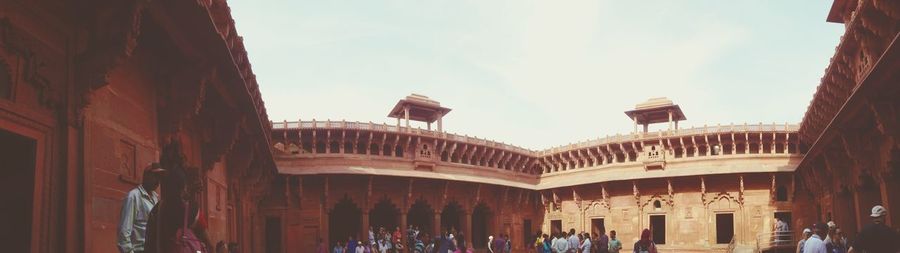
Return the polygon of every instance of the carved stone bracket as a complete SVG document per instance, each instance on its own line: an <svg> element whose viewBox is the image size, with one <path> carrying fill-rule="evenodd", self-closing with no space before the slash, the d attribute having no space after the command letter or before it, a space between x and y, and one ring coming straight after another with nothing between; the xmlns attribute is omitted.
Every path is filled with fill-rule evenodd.
<svg viewBox="0 0 900 253"><path fill-rule="evenodd" d="M674 206L674 189L672 185L671 179L667 179L668 200L670 206Z"/></svg>
<svg viewBox="0 0 900 253"><path fill-rule="evenodd" d="M895 140L900 139L900 123L897 119L898 111L894 104L887 102L874 102L870 101L867 103L874 117L876 123L876 127L881 134L891 137Z"/></svg>
<svg viewBox="0 0 900 253"><path fill-rule="evenodd" d="M601 203L607 210L611 209L611 205L610 198L609 194L605 187L605 185L601 185L601 192L602 196Z"/></svg>
<svg viewBox="0 0 900 253"><path fill-rule="evenodd" d="M95 28L88 31L85 43L86 48L76 56L76 79L79 89L79 93L82 97L81 110L90 103L90 93L95 90L108 84L108 74L115 67L131 56L137 46L137 41L140 34L142 15L150 0L117 0L115 1L96 1L104 3L89 4L84 6L106 6L101 8L83 8L83 17L88 23L87 27Z"/></svg>
<svg viewBox="0 0 900 253"><path fill-rule="evenodd" d="M633 181L633 196L635 200L635 203L639 206L641 205L640 200L640 194L636 181Z"/></svg>
<svg viewBox="0 0 900 253"><path fill-rule="evenodd" d="M581 208L584 208L583 204L583 200L577 192L575 188L573 186L572 190L573 198L574 203L575 203L579 210L584 210Z"/></svg>
<svg viewBox="0 0 900 253"><path fill-rule="evenodd" d="M700 188L701 194L701 202L705 204L706 202L707 204L707 189L705 183L705 177L702 176L700 177L701 181L701 190Z"/></svg>

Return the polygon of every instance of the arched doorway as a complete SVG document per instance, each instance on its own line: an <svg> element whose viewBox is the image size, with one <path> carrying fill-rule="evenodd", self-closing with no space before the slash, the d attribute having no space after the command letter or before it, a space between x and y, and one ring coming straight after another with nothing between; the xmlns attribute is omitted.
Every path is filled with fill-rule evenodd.
<svg viewBox="0 0 900 253"><path fill-rule="evenodd" d="M432 232L432 224L434 215L434 211L431 207L425 200L419 199L412 205L407 215L407 224L419 228L419 231L430 233Z"/></svg>
<svg viewBox="0 0 900 253"><path fill-rule="evenodd" d="M451 202L444 207L441 216L441 232L454 230L459 231L461 230L461 226L460 217L462 214L462 208L456 201Z"/></svg>
<svg viewBox="0 0 900 253"><path fill-rule="evenodd" d="M489 232L492 214L491 210L483 203L479 203L474 209L472 213L472 230L471 241L473 244L472 246L476 248L486 248L487 244L487 237L490 233Z"/></svg>
<svg viewBox="0 0 900 253"><path fill-rule="evenodd" d="M392 203L386 198L382 198L379 202L375 204L374 208L369 212L369 219L370 225L374 230L372 231L378 231L379 228L383 228L388 231L392 231L399 225L398 221L399 213L399 209Z"/></svg>
<svg viewBox="0 0 900 253"><path fill-rule="evenodd" d="M361 209L345 195L334 207L329 214L329 245L333 245L338 241L347 242L349 235L358 238L361 229Z"/></svg>

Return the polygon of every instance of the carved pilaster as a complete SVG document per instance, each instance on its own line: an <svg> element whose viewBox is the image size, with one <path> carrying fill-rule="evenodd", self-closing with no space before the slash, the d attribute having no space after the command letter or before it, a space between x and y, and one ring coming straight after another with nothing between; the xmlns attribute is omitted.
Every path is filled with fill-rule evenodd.
<svg viewBox="0 0 900 253"><path fill-rule="evenodd" d="M745 189L744 184L744 179L743 175L740 175L739 178L739 192L738 203L742 205L744 204Z"/></svg>

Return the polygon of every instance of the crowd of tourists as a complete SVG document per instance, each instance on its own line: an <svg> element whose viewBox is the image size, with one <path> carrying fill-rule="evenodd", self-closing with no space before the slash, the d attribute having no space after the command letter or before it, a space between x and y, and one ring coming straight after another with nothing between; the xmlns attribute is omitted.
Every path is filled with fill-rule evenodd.
<svg viewBox="0 0 900 253"><path fill-rule="evenodd" d="M618 238L615 230L610 230L608 236L604 227L602 225L599 229L600 234L583 232L577 234L574 229L570 229L568 233L564 232L554 232L550 235L538 232L534 244L534 251L540 253L619 253L623 248L622 243ZM641 234L641 239L634 243L634 253L657 253L657 249L655 244L651 239L651 233L649 229L644 229Z"/></svg>
<svg viewBox="0 0 900 253"><path fill-rule="evenodd" d="M408 226L406 236L406 244L403 243L403 235L398 227L391 232L387 231L381 226L376 232L370 227L368 231L368 240L357 240L351 235L347 241L338 240L329 250L321 238L319 240L316 253L398 253L403 252L426 253L472 253L473 249L467 241L464 233L457 233L455 229L446 230L439 235L433 237L426 232L422 232L418 227ZM498 238L507 238L494 241L497 247L503 246L505 251L491 251L498 253L508 253L510 248L508 241L508 236L502 236Z"/></svg>
<svg viewBox="0 0 900 253"><path fill-rule="evenodd" d="M203 187L199 168L187 167L178 142L172 142L165 147L159 163L149 164L143 171L142 182L127 193L123 201L117 233L117 247L120 253L168 253L172 252L225 253L238 253L238 243L220 241L212 245L207 232L207 220L200 208L200 197ZM158 195L155 190L161 188L162 196Z"/></svg>
<svg viewBox="0 0 900 253"><path fill-rule="evenodd" d="M885 224L885 218L887 211L882 205L877 205L872 208L870 216L872 222L864 227L856 236L855 240L851 240L846 237L841 227L833 221L825 223L817 223L803 230L803 238L797 242L796 253L893 253L900 252L900 235L893 229Z"/></svg>

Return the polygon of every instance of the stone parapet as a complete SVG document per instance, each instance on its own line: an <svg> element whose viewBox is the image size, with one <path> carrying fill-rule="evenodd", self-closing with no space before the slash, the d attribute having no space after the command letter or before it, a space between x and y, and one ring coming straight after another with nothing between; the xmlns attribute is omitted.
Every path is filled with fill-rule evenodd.
<svg viewBox="0 0 900 253"><path fill-rule="evenodd" d="M613 136L537 151L483 139L449 133L381 124L339 121L312 121L290 122L273 122L273 138L280 173L301 175L322 174L356 174L430 178L495 184L528 189L545 189L607 181L632 179L651 177L655 178L720 174L770 172L792 172L800 158L796 125L784 124L771 124L712 126ZM614 175L626 174L636 178L621 178Z"/></svg>

